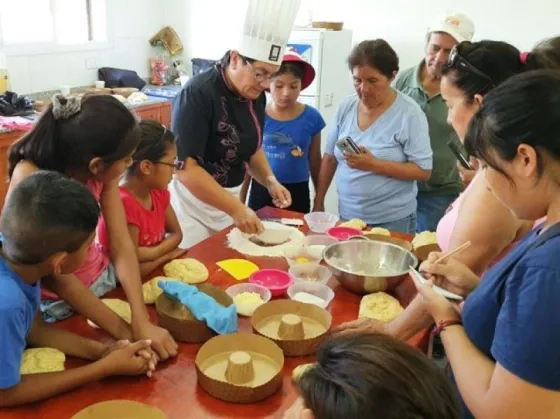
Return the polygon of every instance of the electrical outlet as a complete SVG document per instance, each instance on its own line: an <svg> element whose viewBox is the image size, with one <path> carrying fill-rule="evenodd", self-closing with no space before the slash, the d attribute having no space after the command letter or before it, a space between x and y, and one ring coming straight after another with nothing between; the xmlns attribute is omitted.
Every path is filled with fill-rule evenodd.
<svg viewBox="0 0 560 419"><path fill-rule="evenodd" d="M89 58L85 60L85 63L86 69L90 70L97 69L98 67L96 58Z"/></svg>

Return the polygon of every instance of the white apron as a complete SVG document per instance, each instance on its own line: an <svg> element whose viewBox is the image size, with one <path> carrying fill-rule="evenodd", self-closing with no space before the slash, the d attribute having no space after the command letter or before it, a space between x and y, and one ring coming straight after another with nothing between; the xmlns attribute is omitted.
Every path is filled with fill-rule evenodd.
<svg viewBox="0 0 560 419"><path fill-rule="evenodd" d="M182 230L183 239L179 246L180 248L185 249L189 248L233 224L233 219L227 214L201 201L190 192L175 175L168 187L171 199L171 204L175 212ZM242 185L232 188L223 188L227 191L239 199Z"/></svg>

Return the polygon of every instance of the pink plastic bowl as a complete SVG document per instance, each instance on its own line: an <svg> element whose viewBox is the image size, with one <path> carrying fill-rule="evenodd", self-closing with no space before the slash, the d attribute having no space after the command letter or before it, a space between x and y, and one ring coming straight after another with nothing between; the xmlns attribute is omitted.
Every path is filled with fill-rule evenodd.
<svg viewBox="0 0 560 419"><path fill-rule="evenodd" d="M276 269L263 269L256 272L249 277L249 282L263 286L271 291L272 296L277 297L283 295L286 291L294 282L294 280L287 272Z"/></svg>
<svg viewBox="0 0 560 419"><path fill-rule="evenodd" d="M327 230L327 235L337 240L341 241L345 241L353 237L361 236L364 234L359 230L349 227L337 226L339 227L334 227Z"/></svg>

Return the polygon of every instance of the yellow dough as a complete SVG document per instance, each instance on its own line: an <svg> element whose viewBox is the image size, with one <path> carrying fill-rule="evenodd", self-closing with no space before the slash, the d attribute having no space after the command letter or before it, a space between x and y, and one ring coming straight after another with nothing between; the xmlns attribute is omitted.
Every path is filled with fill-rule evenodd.
<svg viewBox="0 0 560 419"><path fill-rule="evenodd" d="M437 237L435 232L424 231L415 235L414 239L412 241L413 248L416 249L420 247L428 245L437 244Z"/></svg>
<svg viewBox="0 0 560 419"><path fill-rule="evenodd" d="M359 318L370 318L384 322L388 322L399 316L404 310L397 299L383 292L376 293L367 295L362 298L359 309Z"/></svg>
<svg viewBox="0 0 560 419"><path fill-rule="evenodd" d="M379 227L375 227L366 233L373 234L383 236L391 236L391 235L390 231L384 228Z"/></svg>
<svg viewBox="0 0 560 419"><path fill-rule="evenodd" d="M351 219L351 220L341 223L340 226L344 227L348 227L360 230L364 230L367 226L367 225L363 220L359 219Z"/></svg>
<svg viewBox="0 0 560 419"><path fill-rule="evenodd" d="M315 363L306 363L295 367L292 373L292 381L297 382L302 375L304 373L315 365Z"/></svg>
<svg viewBox="0 0 560 419"><path fill-rule="evenodd" d="M161 276L158 276L143 284L142 289L143 297L145 304L154 304L157 299L164 291L158 286L158 282L161 281L165 282L169 281L169 278Z"/></svg>
<svg viewBox="0 0 560 419"><path fill-rule="evenodd" d="M128 323L131 324L131 309L129 303L125 301L118 299L102 299L101 301L120 317ZM88 323L91 327L98 328L92 321L88 319Z"/></svg>
<svg viewBox="0 0 560 419"><path fill-rule="evenodd" d="M175 259L165 265L163 269L166 277L179 280L188 284L196 284L201 283L207 280L209 276L209 272L205 265L193 258L188 258L184 259Z"/></svg>
<svg viewBox="0 0 560 419"><path fill-rule="evenodd" d="M243 280L248 278L255 272L259 270L259 267L255 264L247 260L241 259L228 259L216 263L219 267L235 278L237 280Z"/></svg>
<svg viewBox="0 0 560 419"><path fill-rule="evenodd" d="M23 353L20 369L21 375L63 371L64 370L65 354L57 349L49 348L34 348L25 350Z"/></svg>

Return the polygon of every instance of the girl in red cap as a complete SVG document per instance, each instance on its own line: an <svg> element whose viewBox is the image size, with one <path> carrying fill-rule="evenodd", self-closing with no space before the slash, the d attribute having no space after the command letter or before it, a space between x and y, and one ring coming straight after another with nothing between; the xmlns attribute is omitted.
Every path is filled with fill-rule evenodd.
<svg viewBox="0 0 560 419"><path fill-rule="evenodd" d="M299 212L306 213L310 211L310 196L309 181L310 175L315 187L317 183L321 161L321 131L325 126L325 122L317 109L297 101L300 93L312 83L315 77L315 69L294 51L287 51L278 72L273 75L270 87L271 101L266 108L263 147L275 177L292 195L292 205L287 209ZM256 182L251 182L249 201L249 207L255 211L266 206L273 206L272 199L266 188ZM249 176L245 181L244 191L249 187Z"/></svg>

